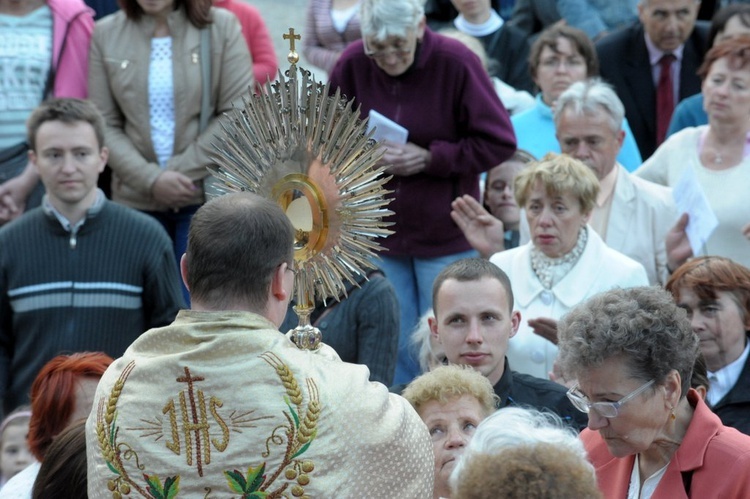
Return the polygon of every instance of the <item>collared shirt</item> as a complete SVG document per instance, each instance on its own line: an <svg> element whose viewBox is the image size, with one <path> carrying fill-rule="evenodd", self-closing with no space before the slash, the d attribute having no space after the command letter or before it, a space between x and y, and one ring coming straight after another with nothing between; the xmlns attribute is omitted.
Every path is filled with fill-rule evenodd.
<svg viewBox="0 0 750 499"><path fill-rule="evenodd" d="M710 406L716 405L734 386L737 382L750 352L750 343L747 343L742 353L738 359L715 372L708 371L708 375L710 386L706 398Z"/></svg>
<svg viewBox="0 0 750 499"><path fill-rule="evenodd" d="M662 57L671 52L665 52L658 49L654 43L650 39L648 35L644 33L645 43L648 51L649 61L651 65L654 88L657 88L661 70L660 61ZM675 103L679 102L679 86L680 78L679 78L683 56L684 43L675 50L670 53L676 57L671 66L671 72L673 87L673 92Z"/></svg>
<svg viewBox="0 0 750 499"><path fill-rule="evenodd" d="M617 162L614 167L600 182L600 189L592 215L590 222L591 227L606 241L608 223L614 196L613 195L615 189L619 168Z"/></svg>
<svg viewBox="0 0 750 499"><path fill-rule="evenodd" d="M64 229L70 234L70 245L71 249L75 249L77 242L77 234L88 218L96 215L101 209L104 204L106 197L101 189L97 189L97 195L92 205L88 209L82 218L77 223L73 224L59 211L50 203L47 195L45 194L42 201L42 208L47 216L56 218Z"/></svg>
<svg viewBox="0 0 750 499"><path fill-rule="evenodd" d="M106 198L103 192L99 189L97 189L97 196L93 204L86 212L83 218L74 225L71 224L69 220L50 203L46 194L43 198L42 205L45 212L49 215L54 215L66 231L71 232L77 232L80 227L84 224L89 215L93 215L99 212Z"/></svg>
<svg viewBox="0 0 750 499"><path fill-rule="evenodd" d="M497 12L491 9L489 17L486 21L480 24L471 23L460 13L454 20L454 25L456 29L472 36L477 37L486 36L499 30L503 26L504 22L503 20Z"/></svg>

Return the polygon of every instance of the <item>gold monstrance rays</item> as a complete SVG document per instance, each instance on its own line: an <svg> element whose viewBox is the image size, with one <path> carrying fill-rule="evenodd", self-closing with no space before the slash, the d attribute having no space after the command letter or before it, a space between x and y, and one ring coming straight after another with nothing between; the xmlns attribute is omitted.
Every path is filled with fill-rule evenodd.
<svg viewBox="0 0 750 499"><path fill-rule="evenodd" d="M314 308L315 299L338 298L346 293L345 280L355 284L354 275L366 275L366 269L373 268L371 256L382 247L374 239L392 234L383 218L393 213L385 207L391 201L383 197L388 193L383 186L390 179L377 164L384 152L366 131L366 122L359 119L359 111L336 91L335 96L329 96L329 86L317 83L308 70L295 66L299 59L293 43L301 37L291 28L284 38L290 40L289 69L273 83L267 82L262 93L243 95L243 107L232 109L222 121L223 131L214 145L214 166L208 167L218 180L216 190L219 194L238 191L250 191L278 202L288 215L295 229L295 307L301 324L289 334L300 348L317 349L321 333L309 325L309 315Z"/></svg>

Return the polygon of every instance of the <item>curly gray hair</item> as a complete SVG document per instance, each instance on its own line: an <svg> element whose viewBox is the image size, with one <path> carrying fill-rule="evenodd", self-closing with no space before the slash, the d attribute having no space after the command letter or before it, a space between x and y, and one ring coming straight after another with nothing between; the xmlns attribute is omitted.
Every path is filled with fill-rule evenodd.
<svg viewBox="0 0 750 499"><path fill-rule="evenodd" d="M699 340L693 332L685 311L677 306L669 293L658 287L638 287L626 289L614 289L597 295L577 306L561 319L558 325L559 345L559 362L564 372L577 376L588 369L601 366L606 360L615 357L625 358L631 377L644 381L652 379L661 384L673 369L680 373L683 398L686 394L690 384L692 369L698 354Z"/></svg>

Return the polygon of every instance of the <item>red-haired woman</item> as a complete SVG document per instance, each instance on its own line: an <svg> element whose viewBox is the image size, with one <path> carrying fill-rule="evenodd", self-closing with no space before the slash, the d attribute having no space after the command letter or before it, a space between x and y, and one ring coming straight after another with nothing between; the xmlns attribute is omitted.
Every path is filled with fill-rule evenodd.
<svg viewBox="0 0 750 499"><path fill-rule="evenodd" d="M113 359L102 352L84 352L54 357L40 370L31 387L31 404L32 414L29 426L28 442L29 447L37 462L20 472L3 487L2 492L3 497L25 498L30 496L42 460L54 437L74 421L87 417L91 410L97 385L100 379Z"/></svg>
<svg viewBox="0 0 750 499"><path fill-rule="evenodd" d="M708 377L711 381L705 400L726 426L731 426L746 434L750 434L750 351L750 269L724 257L711 256L692 259L676 269L665 287L671 293L680 307L686 310L694 332L700 338L700 349L705 359Z"/></svg>

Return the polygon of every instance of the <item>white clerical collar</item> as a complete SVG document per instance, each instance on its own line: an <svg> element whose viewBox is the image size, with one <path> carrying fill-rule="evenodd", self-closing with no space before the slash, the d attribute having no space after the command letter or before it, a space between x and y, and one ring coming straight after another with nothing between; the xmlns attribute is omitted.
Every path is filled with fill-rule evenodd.
<svg viewBox="0 0 750 499"><path fill-rule="evenodd" d="M750 342L746 344L742 353L738 359L715 372L708 371L708 375L710 382L710 386L706 397L709 405L714 406L734 387L740 376L750 352Z"/></svg>
<svg viewBox="0 0 750 499"><path fill-rule="evenodd" d="M488 20L480 24L469 23L461 13L454 20L454 26L460 31L475 37L480 37L488 35L500 29L503 24L503 20L494 9L490 9L490 16Z"/></svg>

